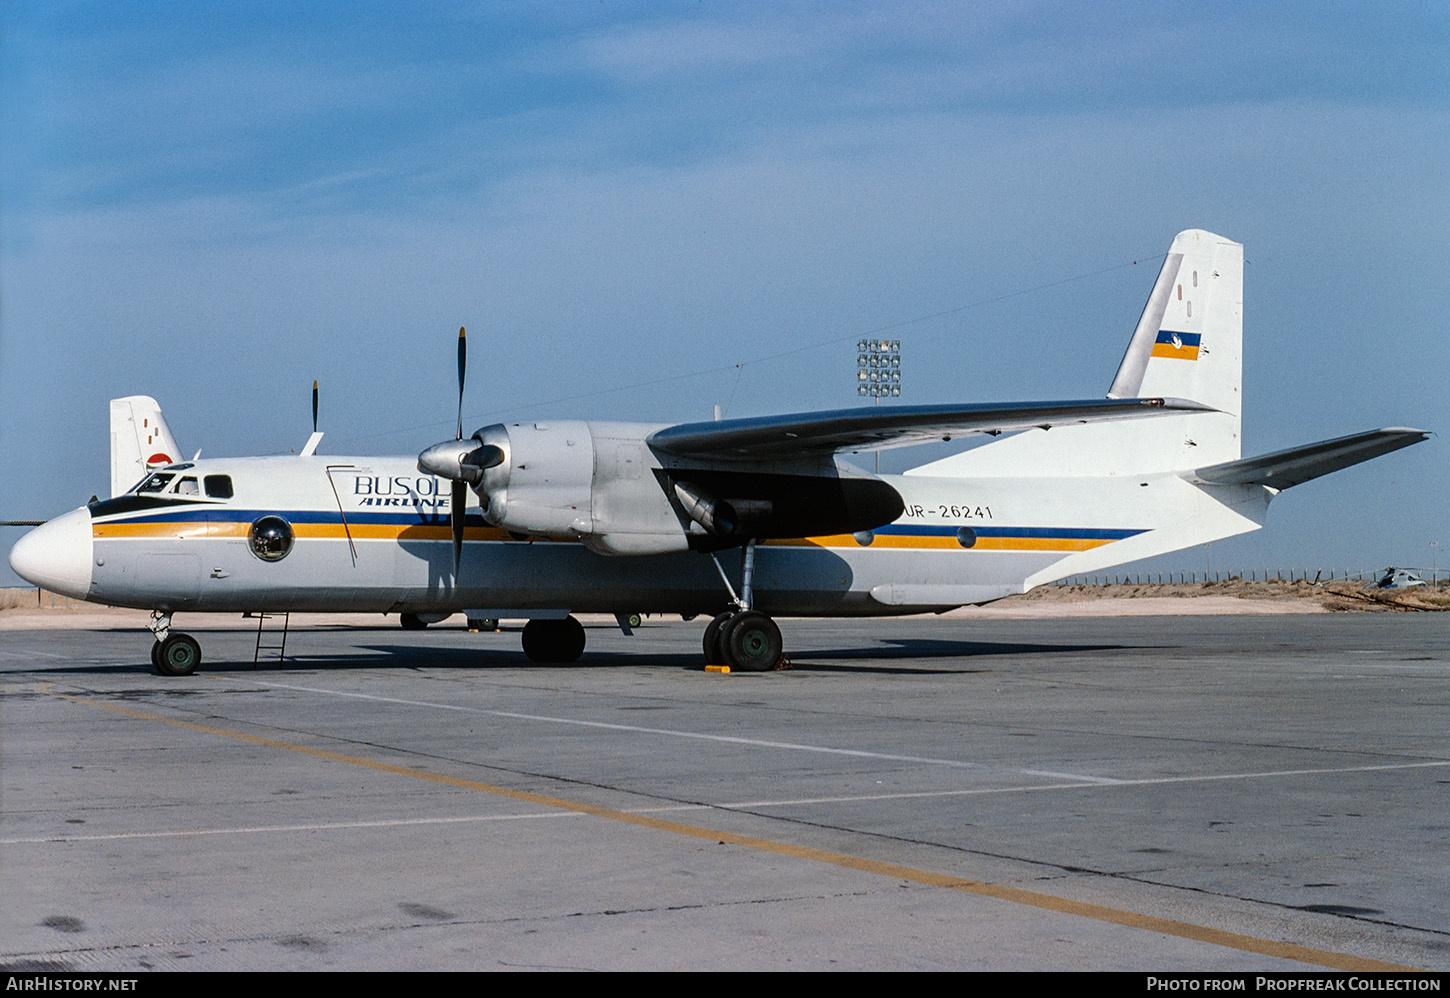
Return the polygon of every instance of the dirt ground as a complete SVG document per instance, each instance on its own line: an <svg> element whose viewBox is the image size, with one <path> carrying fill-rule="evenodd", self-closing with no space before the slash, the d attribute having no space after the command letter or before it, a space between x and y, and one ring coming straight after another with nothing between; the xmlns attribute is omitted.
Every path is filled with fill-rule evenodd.
<svg viewBox="0 0 1450 998"><path fill-rule="evenodd" d="M1049 585L978 608L966 608L952 613L1009 616L1071 616L1312 613L1331 612L1409 612L1450 610L1450 586L1443 583L1436 589L1382 590L1361 582L1343 580L1317 583L1304 580L1251 582L1233 579L1216 582L1153 584Z"/></svg>

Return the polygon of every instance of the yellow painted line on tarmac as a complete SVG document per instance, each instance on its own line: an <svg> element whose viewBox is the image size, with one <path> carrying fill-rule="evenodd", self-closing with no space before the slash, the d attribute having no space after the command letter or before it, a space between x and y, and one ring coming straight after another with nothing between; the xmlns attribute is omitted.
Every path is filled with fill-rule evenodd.
<svg viewBox="0 0 1450 998"><path fill-rule="evenodd" d="M951 875L805 846L697 826L408 767L158 715L84 697L47 691L56 697L139 719L396 775L680 835L951 890L1252 953L1345 971L1364 972L1380 971L1411 972L1422 969L1237 933L992 883L964 879Z"/></svg>

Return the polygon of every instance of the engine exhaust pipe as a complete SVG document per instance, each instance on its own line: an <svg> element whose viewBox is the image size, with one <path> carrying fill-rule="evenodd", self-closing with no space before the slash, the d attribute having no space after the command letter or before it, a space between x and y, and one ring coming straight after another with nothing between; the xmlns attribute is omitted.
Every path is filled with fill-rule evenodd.
<svg viewBox="0 0 1450 998"><path fill-rule="evenodd" d="M773 513L773 504L768 500L752 500L748 499L728 500L719 499L690 482L676 481L674 485L675 495L688 516L711 534L724 537L749 535L753 528L762 527Z"/></svg>

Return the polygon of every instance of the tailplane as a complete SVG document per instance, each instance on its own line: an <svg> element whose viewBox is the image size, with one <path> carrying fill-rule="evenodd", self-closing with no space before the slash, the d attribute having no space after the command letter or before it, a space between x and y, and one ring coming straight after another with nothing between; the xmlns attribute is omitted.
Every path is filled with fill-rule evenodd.
<svg viewBox="0 0 1450 998"><path fill-rule="evenodd" d="M1261 485L1279 491L1330 473L1426 440L1429 435L1426 431L1411 428L1393 427L1369 431L1276 452L1248 459L1224 463L1199 469L1187 478L1195 483L1217 485Z"/></svg>
<svg viewBox="0 0 1450 998"><path fill-rule="evenodd" d="M111 496L119 495L136 484L152 469L180 461L180 451L162 416L159 405L155 399L147 396L131 396L110 401L111 468Z"/></svg>

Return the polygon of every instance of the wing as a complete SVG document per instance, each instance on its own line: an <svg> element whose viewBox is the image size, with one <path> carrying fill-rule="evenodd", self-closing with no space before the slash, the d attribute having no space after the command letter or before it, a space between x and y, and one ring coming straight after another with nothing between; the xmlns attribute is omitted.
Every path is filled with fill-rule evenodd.
<svg viewBox="0 0 1450 998"><path fill-rule="evenodd" d="M977 433L992 433L1139 417L1176 412L1216 410L1188 400L1163 398L1133 398L1050 402L868 407L764 417L681 424L661 429L647 437L649 445L682 457L731 459L784 458L857 450L872 450L919 444Z"/></svg>

